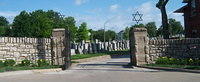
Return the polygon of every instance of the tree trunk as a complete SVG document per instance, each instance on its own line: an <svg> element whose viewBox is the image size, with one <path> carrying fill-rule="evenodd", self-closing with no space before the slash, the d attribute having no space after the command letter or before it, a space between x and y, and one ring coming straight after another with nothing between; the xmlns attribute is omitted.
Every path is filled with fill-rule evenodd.
<svg viewBox="0 0 200 82"><path fill-rule="evenodd" d="M159 10L161 10L162 17L162 21L163 31L163 38L165 39L169 39L170 32L169 31L168 18L167 14L166 9L167 8L163 7Z"/></svg>

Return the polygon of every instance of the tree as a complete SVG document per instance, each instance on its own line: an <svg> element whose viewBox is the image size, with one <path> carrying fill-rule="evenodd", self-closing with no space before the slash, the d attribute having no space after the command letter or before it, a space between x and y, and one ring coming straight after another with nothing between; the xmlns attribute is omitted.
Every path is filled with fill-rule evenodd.
<svg viewBox="0 0 200 82"><path fill-rule="evenodd" d="M9 23L5 17L1 16L0 17L0 36L5 36L6 34L7 29L8 31L8 25Z"/></svg>
<svg viewBox="0 0 200 82"><path fill-rule="evenodd" d="M163 35L164 39L168 39L170 34L169 30L168 19L167 13L166 10L166 6L169 0L159 0L159 1L156 5L157 8L160 9L162 17L162 21L163 31L164 32Z"/></svg>
<svg viewBox="0 0 200 82"><path fill-rule="evenodd" d="M6 28L4 27L0 27L0 36L4 36L6 32Z"/></svg>
<svg viewBox="0 0 200 82"><path fill-rule="evenodd" d="M147 30L149 37L156 37L157 29L155 23L156 22L150 22L145 25L145 26Z"/></svg>
<svg viewBox="0 0 200 82"><path fill-rule="evenodd" d="M105 41L111 41L115 39L116 35L115 31L109 30L104 33L106 34Z"/></svg>
<svg viewBox="0 0 200 82"><path fill-rule="evenodd" d="M19 15L15 17L13 24L13 29L11 30L13 34L10 36L25 37L50 37L52 32L52 29L55 28L65 28L64 21L64 19L62 15L60 15L60 13L52 11L54 10L45 11L41 10L37 10L29 13L25 11L22 11Z"/></svg>
<svg viewBox="0 0 200 82"><path fill-rule="evenodd" d="M125 40L129 40L129 36L130 28L128 27L126 27L124 32L123 37Z"/></svg>
<svg viewBox="0 0 200 82"><path fill-rule="evenodd" d="M54 21L50 18L49 17L48 12L46 12L42 10L38 10L31 13L31 20L32 18L31 23L31 29L33 29L33 31L31 31L37 35L32 34L34 35L31 36L38 37L50 37L52 32L52 30L54 27L53 28L54 24Z"/></svg>
<svg viewBox="0 0 200 82"><path fill-rule="evenodd" d="M163 30L162 26L159 28L158 29L156 35L157 36L162 36L163 34Z"/></svg>
<svg viewBox="0 0 200 82"><path fill-rule="evenodd" d="M0 17L0 26L8 26L9 23L5 17L1 16Z"/></svg>
<svg viewBox="0 0 200 82"><path fill-rule="evenodd" d="M73 41L76 41L77 36L76 38L78 27L77 28L75 24L76 24L75 18L74 20L74 17L66 17L64 20L64 24L66 29L69 29L71 37L72 42Z"/></svg>
<svg viewBox="0 0 200 82"><path fill-rule="evenodd" d="M183 27L180 22L181 21L177 21L174 19L170 18L169 21L169 27L170 31L169 29L170 35L172 35L183 34L184 30L183 31ZM157 32L157 36L162 35L164 35L164 31L162 25L158 30Z"/></svg>
<svg viewBox="0 0 200 82"><path fill-rule="evenodd" d="M89 33L91 34L89 38L89 39L92 43L94 41L94 37L95 31L93 29L89 29Z"/></svg>
<svg viewBox="0 0 200 82"><path fill-rule="evenodd" d="M93 34L93 39L97 39L101 41L102 43L104 40L104 30L103 29L99 29L101 30L93 31L92 36ZM105 31L105 33L106 33L106 32Z"/></svg>
<svg viewBox="0 0 200 82"><path fill-rule="evenodd" d="M102 29L95 31L92 32L93 38L93 39L97 39L101 41L102 43L104 40L104 30ZM106 38L105 36L105 41L107 41L114 40L116 36L116 32L111 30L109 30L105 32Z"/></svg>
<svg viewBox="0 0 200 82"><path fill-rule="evenodd" d="M30 28L31 22L30 14L28 12L24 11L22 11L19 15L15 17L13 23L13 27L12 31L13 31L11 35L12 36L25 37L25 36L30 37L31 37L33 32L31 31L33 31L31 27Z"/></svg>
<svg viewBox="0 0 200 82"><path fill-rule="evenodd" d="M62 15L58 12L56 12L52 10L47 10L49 11L45 12L47 15L49 19L51 19L52 22L53 20L53 28L65 28L64 25L64 16Z"/></svg>
<svg viewBox="0 0 200 82"><path fill-rule="evenodd" d="M177 21L174 19L170 18L169 21L170 32L172 36L173 35L182 34L183 32L183 27L180 22L181 21Z"/></svg>
<svg viewBox="0 0 200 82"><path fill-rule="evenodd" d="M77 35L77 42L81 42L81 41L85 40L85 41L89 39L89 35L87 34L89 34L89 30L87 28L87 23L83 22L79 27Z"/></svg>

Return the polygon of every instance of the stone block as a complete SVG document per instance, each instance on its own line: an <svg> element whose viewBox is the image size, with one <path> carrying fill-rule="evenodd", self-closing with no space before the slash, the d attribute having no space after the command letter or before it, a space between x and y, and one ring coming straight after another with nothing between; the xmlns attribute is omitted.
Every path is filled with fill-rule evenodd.
<svg viewBox="0 0 200 82"><path fill-rule="evenodd" d="M2 55L5 55L6 53L6 51L0 51L1 56Z"/></svg>

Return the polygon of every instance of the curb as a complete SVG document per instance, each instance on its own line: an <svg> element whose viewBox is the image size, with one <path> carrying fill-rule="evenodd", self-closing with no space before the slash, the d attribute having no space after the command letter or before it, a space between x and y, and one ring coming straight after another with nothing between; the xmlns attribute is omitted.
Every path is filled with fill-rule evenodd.
<svg viewBox="0 0 200 82"><path fill-rule="evenodd" d="M136 67L145 68L158 70L171 71L178 72L182 72L195 73L199 73L200 75L200 70L192 70L188 69L176 68L163 67L159 67L147 66L138 66Z"/></svg>
<svg viewBox="0 0 200 82"><path fill-rule="evenodd" d="M31 70L17 71L6 72L0 73L0 77L10 76L19 75L25 75L37 73L41 73L54 72L59 72L63 70L61 68L57 68L55 69L39 69Z"/></svg>

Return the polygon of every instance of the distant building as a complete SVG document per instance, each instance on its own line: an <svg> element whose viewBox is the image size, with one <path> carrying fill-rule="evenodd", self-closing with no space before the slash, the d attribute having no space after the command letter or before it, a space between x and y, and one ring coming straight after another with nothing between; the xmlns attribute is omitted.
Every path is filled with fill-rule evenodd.
<svg viewBox="0 0 200 82"><path fill-rule="evenodd" d="M183 3L187 3L186 5L179 9L174 12L177 13L184 13L184 17L185 29L185 37L188 38L200 38L200 0L183 0Z"/></svg>

